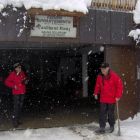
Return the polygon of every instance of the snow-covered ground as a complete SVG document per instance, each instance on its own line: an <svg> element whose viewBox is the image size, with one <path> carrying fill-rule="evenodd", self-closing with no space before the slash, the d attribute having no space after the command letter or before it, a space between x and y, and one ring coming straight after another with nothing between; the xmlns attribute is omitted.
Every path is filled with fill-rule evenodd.
<svg viewBox="0 0 140 140"><path fill-rule="evenodd" d="M139 114L132 120L131 118L127 120L121 122L121 136L117 136L117 125L115 130L112 134L102 135L95 135L94 131L96 130L98 126L99 125L94 123L85 125L81 125L66 127L55 128L37 129L29 129L25 130L13 131L0 132L0 140L133 140L140 140L140 114Z"/></svg>
<svg viewBox="0 0 140 140"><path fill-rule="evenodd" d="M75 11L84 12L82 13L87 13L88 11L87 7L90 6L91 2L91 0L0 0L0 12L3 9L8 5L12 5L14 7L20 7L24 6L26 9L35 8L42 8L44 10L52 9L59 10L61 9L66 10L71 12Z"/></svg>

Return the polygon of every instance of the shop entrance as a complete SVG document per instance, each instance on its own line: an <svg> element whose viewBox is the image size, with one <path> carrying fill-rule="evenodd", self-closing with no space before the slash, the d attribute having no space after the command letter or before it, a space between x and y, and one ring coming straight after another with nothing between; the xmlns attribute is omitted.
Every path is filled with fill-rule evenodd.
<svg viewBox="0 0 140 140"><path fill-rule="evenodd" d="M88 90L89 96L92 96L93 92L93 88L94 88L97 76L100 72L100 66L103 61L104 63L104 53L103 52L99 52L97 53L93 53L88 56L88 73L89 79Z"/></svg>
<svg viewBox="0 0 140 140"><path fill-rule="evenodd" d="M0 50L1 77L1 115L5 122L5 116L9 121L10 124L10 118L12 110L12 99L11 90L4 86L3 81L7 76L9 72L13 70L12 66L16 62L21 62L23 66L23 70L26 72L28 77L29 77L30 81L27 87L27 92L24 105L22 120L26 123L22 125L25 127L46 127L61 126L70 124L85 123L91 122L97 120L98 110L93 97L92 96L92 91L94 87L96 77L99 71L99 66L103 59L103 53L93 53L88 56L88 73L89 77L88 92L88 97L83 99L82 94L83 90L82 83L82 55L80 52L73 50L54 50L38 49L34 50L20 49L15 49L11 50ZM3 126L10 127L9 124Z"/></svg>

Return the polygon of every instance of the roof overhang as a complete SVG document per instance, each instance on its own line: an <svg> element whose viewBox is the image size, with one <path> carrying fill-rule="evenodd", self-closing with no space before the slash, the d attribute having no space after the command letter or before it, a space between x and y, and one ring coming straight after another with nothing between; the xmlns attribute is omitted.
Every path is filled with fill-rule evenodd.
<svg viewBox="0 0 140 140"><path fill-rule="evenodd" d="M28 10L27 9L27 14L30 15L42 15L57 16L69 16L76 17L74 16L79 17L81 17L87 15L81 12L78 12L74 11L76 12L71 12L63 10L52 10L54 9L50 10L43 10L40 8L32 8Z"/></svg>

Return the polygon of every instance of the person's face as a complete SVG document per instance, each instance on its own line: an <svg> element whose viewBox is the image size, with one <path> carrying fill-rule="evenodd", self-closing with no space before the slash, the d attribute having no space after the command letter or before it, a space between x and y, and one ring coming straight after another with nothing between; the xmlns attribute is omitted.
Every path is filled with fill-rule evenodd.
<svg viewBox="0 0 140 140"><path fill-rule="evenodd" d="M109 67L105 68L101 68L101 72L104 76L108 75L109 69Z"/></svg>
<svg viewBox="0 0 140 140"><path fill-rule="evenodd" d="M15 68L15 70L17 73L21 72L21 66L19 66Z"/></svg>

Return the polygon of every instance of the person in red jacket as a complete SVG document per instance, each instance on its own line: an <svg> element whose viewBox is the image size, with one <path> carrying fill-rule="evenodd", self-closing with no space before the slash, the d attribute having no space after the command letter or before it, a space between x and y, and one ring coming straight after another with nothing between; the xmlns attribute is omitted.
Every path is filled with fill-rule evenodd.
<svg viewBox="0 0 140 140"><path fill-rule="evenodd" d="M25 96L26 90L27 78L25 74L22 70L21 65L20 63L15 63L14 66L14 71L10 73L6 80L5 81L5 85L9 87L10 88L12 88L13 99L14 105L13 114L12 118L13 124L14 127L18 127L18 126L20 123L20 117L23 104L24 98L24 94Z"/></svg>
<svg viewBox="0 0 140 140"><path fill-rule="evenodd" d="M102 63L101 66L101 74L98 75L95 86L94 92L94 96L96 100L97 100L100 95L100 109L99 122L100 128L95 132L98 133L105 133L105 129L107 118L110 126L109 132L111 133L114 131L115 117L114 111L115 109L115 103L119 101L122 96L123 90L123 84L121 79L116 73L111 70L108 63Z"/></svg>

